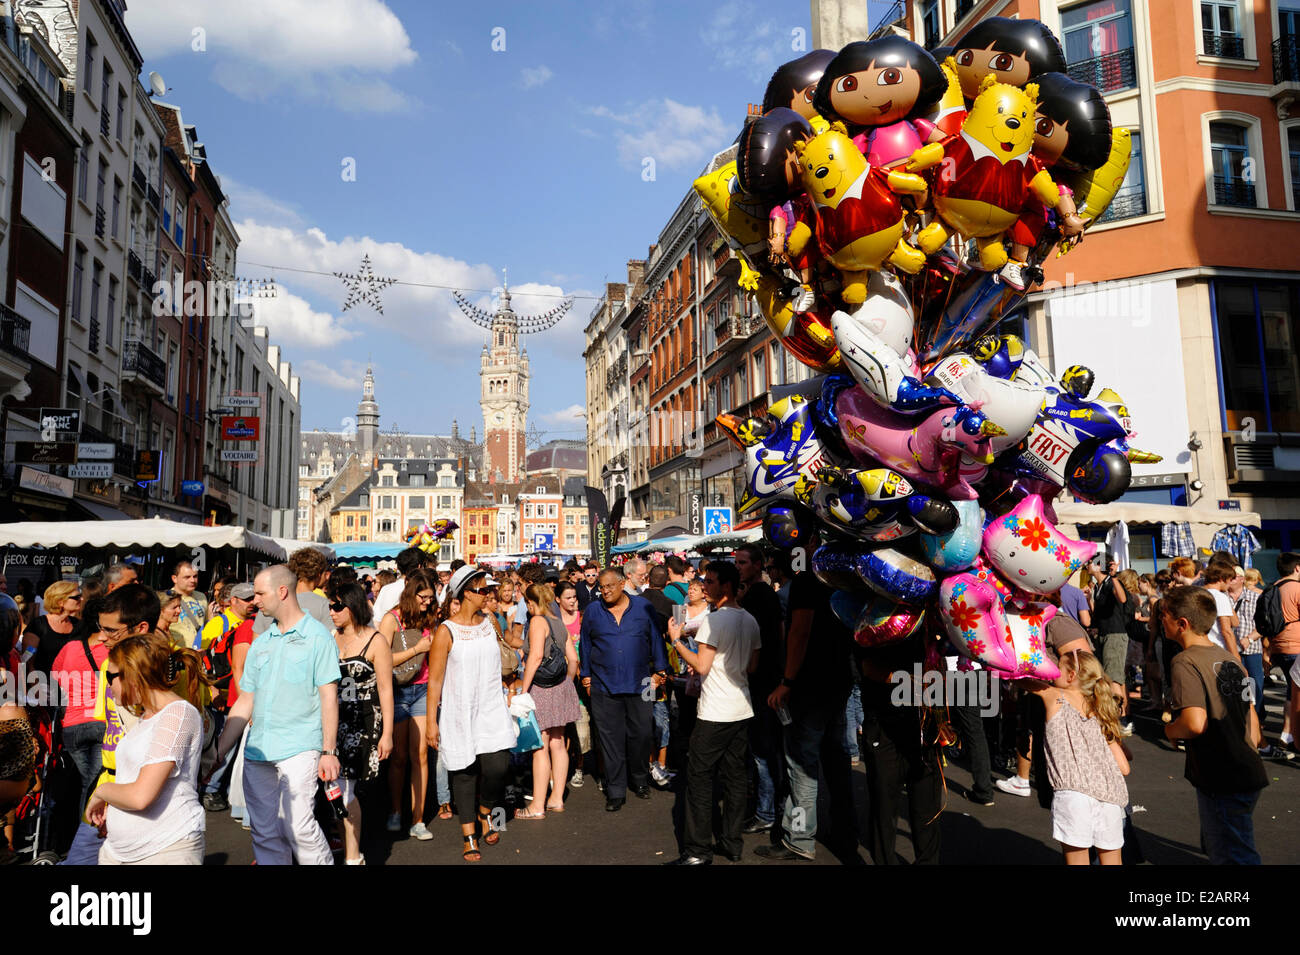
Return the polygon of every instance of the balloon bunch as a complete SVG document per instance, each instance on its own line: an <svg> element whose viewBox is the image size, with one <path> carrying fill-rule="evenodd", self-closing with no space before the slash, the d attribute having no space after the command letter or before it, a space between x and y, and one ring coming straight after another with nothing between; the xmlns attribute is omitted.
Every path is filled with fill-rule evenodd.
<svg viewBox="0 0 1300 955"><path fill-rule="evenodd" d="M433 553L438 550L443 540L451 537L454 531L458 529L458 523L449 519L441 518L432 522L410 527L406 533L404 540L407 545L416 547L426 553Z"/></svg>
<svg viewBox="0 0 1300 955"><path fill-rule="evenodd" d="M1128 170L1128 132L1113 129L1100 92L1069 77L1058 39L1039 21L991 17L977 24L951 49L930 52L898 35L851 43L839 52L817 50L779 68L767 88L762 111L694 184L703 204L742 262L741 286L753 293L773 333L798 360L825 375L814 390L783 398L758 419L719 414L717 422L745 454L746 482L739 513L764 512L764 533L774 545L789 548L818 538L811 569L837 592L833 606L865 646L942 630L964 655L1008 676L1051 678L1054 669L1043 653L1043 631L1056 609L1044 600L1092 556L1096 545L1069 540L1057 530L1050 501L1063 491L1096 504L1114 500L1128 490L1132 463L1161 459L1131 446L1132 426L1122 399L1080 365L1056 375L1018 337L990 333L1021 302L1053 249L1065 254L1104 212Z"/></svg>

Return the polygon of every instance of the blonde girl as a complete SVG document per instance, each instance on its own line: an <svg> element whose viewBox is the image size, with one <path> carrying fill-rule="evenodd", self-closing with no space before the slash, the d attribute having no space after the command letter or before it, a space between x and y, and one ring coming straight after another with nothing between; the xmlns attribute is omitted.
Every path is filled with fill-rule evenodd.
<svg viewBox="0 0 1300 955"><path fill-rule="evenodd" d="M1054 791L1052 806L1053 836L1060 842L1067 865L1089 865L1089 849L1095 847L1102 865L1120 865L1128 793L1124 778L1129 772L1129 763L1122 745L1119 710L1106 674L1099 660L1092 653L1073 651L1060 657L1060 675L1051 687L1039 683L1028 687L1042 698L1046 708L1044 747L1049 781Z"/></svg>

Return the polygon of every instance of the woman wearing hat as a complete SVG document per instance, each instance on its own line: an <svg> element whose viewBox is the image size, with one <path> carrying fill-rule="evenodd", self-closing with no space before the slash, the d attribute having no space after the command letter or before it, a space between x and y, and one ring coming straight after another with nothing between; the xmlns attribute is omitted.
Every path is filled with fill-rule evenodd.
<svg viewBox="0 0 1300 955"><path fill-rule="evenodd" d="M499 653L495 628L482 610L488 594L496 587L496 581L478 567L466 566L457 570L448 584L451 596L460 600L459 610L438 626L429 655L427 739L447 767L463 833L465 861L479 861L480 824L484 824L483 843L494 846L500 838L491 820L491 810L502 802L511 749L517 738L502 690Z"/></svg>

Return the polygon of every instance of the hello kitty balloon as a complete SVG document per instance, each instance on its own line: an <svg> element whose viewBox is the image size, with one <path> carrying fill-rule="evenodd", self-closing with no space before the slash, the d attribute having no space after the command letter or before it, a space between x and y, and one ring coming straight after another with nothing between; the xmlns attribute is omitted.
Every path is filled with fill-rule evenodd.
<svg viewBox="0 0 1300 955"><path fill-rule="evenodd" d="M1097 545L1092 542L1071 540L1063 535L1045 516L1043 499L1035 494L1028 494L1013 510L991 522L985 530L983 541L983 556L1006 580L1019 589L1040 594L1054 593L1096 553Z"/></svg>

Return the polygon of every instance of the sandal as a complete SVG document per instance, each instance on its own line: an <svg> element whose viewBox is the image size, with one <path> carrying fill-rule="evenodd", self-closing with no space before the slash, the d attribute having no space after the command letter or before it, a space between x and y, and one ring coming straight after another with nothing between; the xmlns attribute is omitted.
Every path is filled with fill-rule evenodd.
<svg viewBox="0 0 1300 955"><path fill-rule="evenodd" d="M546 811L553 813L561 813L565 811L565 807L562 804L558 806L554 806L548 803L546 806Z"/></svg>
<svg viewBox="0 0 1300 955"><path fill-rule="evenodd" d="M493 824L490 815L481 813L477 816L481 827L487 831L483 835L483 841L485 845L494 846L498 844L500 840L500 835Z"/></svg>
<svg viewBox="0 0 1300 955"><path fill-rule="evenodd" d="M517 820L522 819L526 820L543 819L546 814L544 810L538 810L520 809L515 812L514 818Z"/></svg>
<svg viewBox="0 0 1300 955"><path fill-rule="evenodd" d="M476 835L473 834L463 835L464 848L463 853L464 860L468 862L477 862L481 861L481 854L479 849Z"/></svg>
<svg viewBox="0 0 1300 955"><path fill-rule="evenodd" d="M453 818L453 815L450 804L441 804L438 809L437 818L443 820L449 820Z"/></svg>

